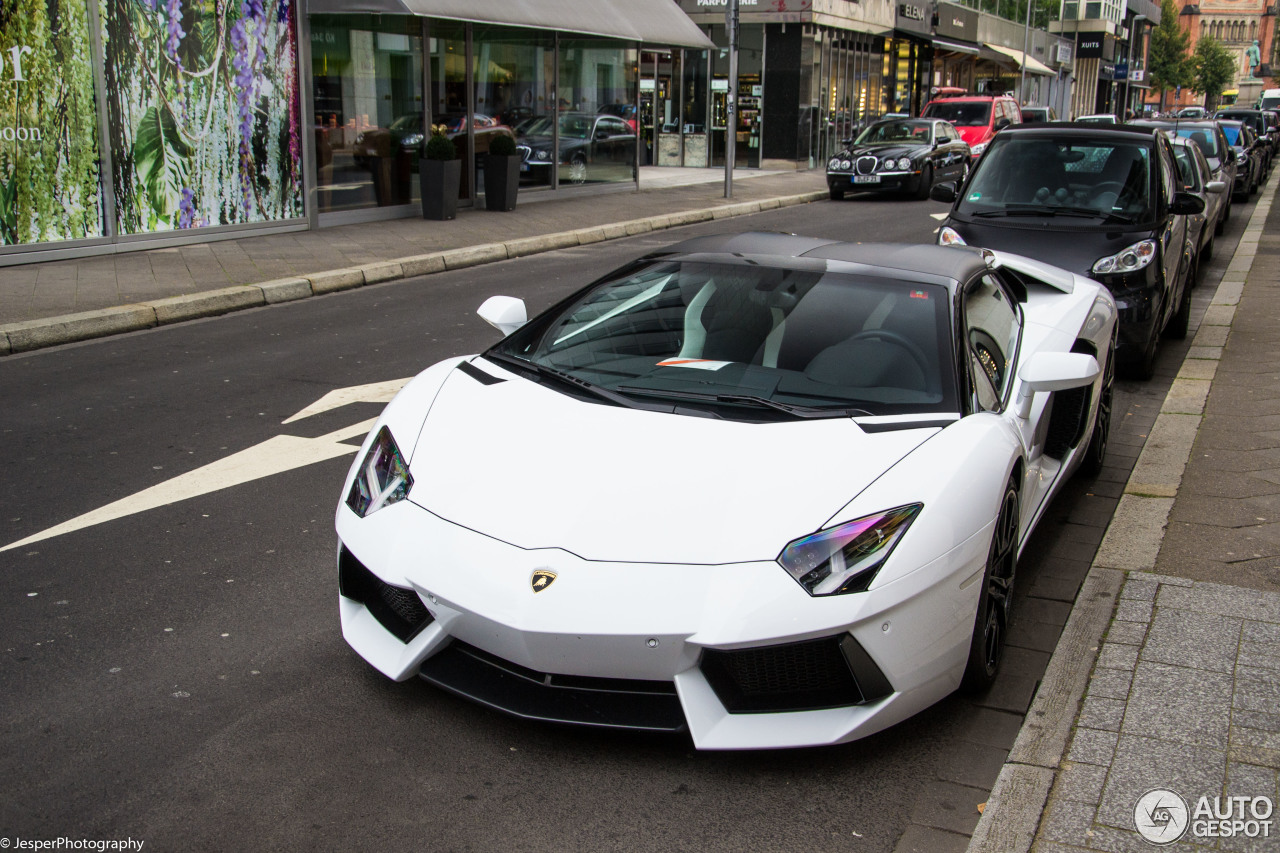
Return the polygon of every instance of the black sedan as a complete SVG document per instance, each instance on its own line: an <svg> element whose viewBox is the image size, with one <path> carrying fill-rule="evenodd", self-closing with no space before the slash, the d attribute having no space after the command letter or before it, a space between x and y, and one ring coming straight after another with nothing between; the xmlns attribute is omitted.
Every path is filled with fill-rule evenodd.
<svg viewBox="0 0 1280 853"><path fill-rule="evenodd" d="M1172 136L1188 139L1199 147L1206 160L1210 170L1209 180L1223 182L1227 191L1224 208L1216 219L1214 233L1221 236L1231 215L1232 192L1237 183L1238 172L1235 152L1218 122L1211 119L1187 119L1167 118L1163 119L1140 119L1127 123L1132 126L1161 128Z"/></svg>
<svg viewBox="0 0 1280 853"><path fill-rule="evenodd" d="M1234 198L1244 202L1257 190L1260 183L1265 180L1265 171L1266 161L1265 150L1267 143L1259 139L1250 127L1245 123L1237 120L1219 119L1218 123L1221 127L1236 156L1237 178L1234 188Z"/></svg>
<svg viewBox="0 0 1280 853"><path fill-rule="evenodd" d="M827 165L827 181L831 199L838 200L850 191L905 191L920 199L927 198L935 181L963 181L967 175L970 161L970 149L950 123L944 120L926 118L879 121L867 127L848 147L831 158Z"/></svg>
<svg viewBox="0 0 1280 853"><path fill-rule="evenodd" d="M1161 332L1178 339L1187 335L1191 299L1189 281L1193 261L1187 218L1204 211L1204 202L1189 193L1170 191L1180 183L1168 137L1155 129L1063 123L1049 123L1004 129L993 141L961 193L950 182L937 185L932 197L955 204L939 232L938 243L1014 251L1098 280L1113 293L1119 313L1118 362L1137 378L1150 378Z"/></svg>
<svg viewBox="0 0 1280 853"><path fill-rule="evenodd" d="M582 184L590 180L625 180L631 177L636 151L636 135L625 119L605 114L563 113L558 116L559 145L557 154L554 132L557 128L553 117L545 116L532 122L518 139L517 149L522 158L521 168L522 176L536 183L549 183L551 163L559 161L561 183Z"/></svg>

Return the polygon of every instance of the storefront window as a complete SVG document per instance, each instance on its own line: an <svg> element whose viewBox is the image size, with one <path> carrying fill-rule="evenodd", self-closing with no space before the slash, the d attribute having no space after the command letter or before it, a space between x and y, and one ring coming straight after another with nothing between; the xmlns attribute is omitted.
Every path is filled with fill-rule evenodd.
<svg viewBox="0 0 1280 853"><path fill-rule="evenodd" d="M708 73L708 51L685 50L684 55L684 70L682 87L684 147L683 165L687 167L705 167L709 165L709 152L707 123L709 86Z"/></svg>
<svg viewBox="0 0 1280 853"><path fill-rule="evenodd" d="M571 185L590 183L634 181L638 125L635 109L637 101L637 51L618 42L604 39L560 39L559 46L560 56L558 106L559 112L559 183ZM547 119L542 127L531 128L529 134L547 135L550 123Z"/></svg>
<svg viewBox="0 0 1280 853"><path fill-rule="evenodd" d="M316 15L311 17L315 126L317 207L320 213L408 204L418 199L417 174L418 160L424 137L421 19L408 16Z"/></svg>
<svg viewBox="0 0 1280 853"><path fill-rule="evenodd" d="M101 237L104 227L98 157L98 137L88 14L84 0L42 0L38 2L5 3L0 19L0 47L4 48L0 77L0 246Z"/></svg>
<svg viewBox="0 0 1280 853"><path fill-rule="evenodd" d="M473 71L475 94L474 142L477 185L483 186L483 159L493 138L500 135L515 137L520 145L529 149L530 156L522 160L521 186L550 186L552 176L552 138L548 132L544 137L532 131L539 129L550 130L552 126L545 118L554 111L554 37L547 32L478 25L473 28ZM465 133L455 140L460 154L465 155L469 142Z"/></svg>

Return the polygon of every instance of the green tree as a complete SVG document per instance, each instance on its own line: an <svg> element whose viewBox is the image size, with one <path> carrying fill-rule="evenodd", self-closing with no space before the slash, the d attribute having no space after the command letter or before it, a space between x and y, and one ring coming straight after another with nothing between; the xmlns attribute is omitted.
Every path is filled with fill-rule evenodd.
<svg viewBox="0 0 1280 853"><path fill-rule="evenodd" d="M1162 0L1161 22L1151 33L1148 62L1149 79L1152 87L1160 91L1160 110L1164 111L1166 91L1181 86L1190 86L1193 81L1193 69L1189 52L1190 36L1179 24L1179 9L1174 0Z"/></svg>
<svg viewBox="0 0 1280 853"><path fill-rule="evenodd" d="M1235 76L1235 62L1233 56L1213 37L1202 37L1198 42L1192 58L1194 73L1192 85L1193 90L1206 96L1205 105L1208 110L1214 110L1222 93Z"/></svg>

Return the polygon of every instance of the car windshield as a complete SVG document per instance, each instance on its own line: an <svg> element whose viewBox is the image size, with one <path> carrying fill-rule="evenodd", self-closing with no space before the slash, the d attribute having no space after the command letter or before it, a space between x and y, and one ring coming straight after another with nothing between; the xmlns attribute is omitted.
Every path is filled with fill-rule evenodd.
<svg viewBox="0 0 1280 853"><path fill-rule="evenodd" d="M969 101L942 101L928 104L923 114L928 117L943 119L958 127L970 127L987 126L990 122L991 108L992 104L988 101L977 102Z"/></svg>
<svg viewBox="0 0 1280 853"><path fill-rule="evenodd" d="M865 129L856 139L854 144L863 145L890 142L928 144L932 138L932 122L916 120L879 121Z"/></svg>
<svg viewBox="0 0 1280 853"><path fill-rule="evenodd" d="M1217 154L1212 134L1207 128L1195 127L1178 127L1176 131L1177 137L1189 139L1195 143L1212 165L1217 162Z"/></svg>
<svg viewBox="0 0 1280 853"><path fill-rule="evenodd" d="M1139 143L1082 136L1070 139L1027 136L1000 136L979 163L957 210L968 216L1039 215L1061 217L1065 226L1073 219L1084 221L1101 218L1114 222L1136 222L1150 218L1151 188L1148 147Z"/></svg>
<svg viewBox="0 0 1280 853"><path fill-rule="evenodd" d="M562 138L586 139L592 129L593 119L590 115L561 115L559 119L559 133ZM545 116L533 120L523 131L524 135L537 136L552 136L552 117Z"/></svg>
<svg viewBox="0 0 1280 853"><path fill-rule="evenodd" d="M735 262L695 255L682 260L659 260L597 285L560 312L543 315L490 350L495 358L518 359L583 386L652 406L655 401L724 418L745 420L957 412L958 406L951 350L947 287L896 278L828 271L825 262L803 262L803 270L769 265L769 259L747 257Z"/></svg>

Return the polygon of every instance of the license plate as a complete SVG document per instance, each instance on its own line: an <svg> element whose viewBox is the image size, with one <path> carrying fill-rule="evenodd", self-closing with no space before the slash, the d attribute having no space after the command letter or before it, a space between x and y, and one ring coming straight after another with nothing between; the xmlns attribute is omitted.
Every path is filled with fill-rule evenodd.
<svg viewBox="0 0 1280 853"><path fill-rule="evenodd" d="M529 172L530 168L529 164L523 162L520 167L520 172Z"/></svg>
<svg viewBox="0 0 1280 853"><path fill-rule="evenodd" d="M853 183L866 184L879 183L879 178L875 175L855 175L853 178Z"/></svg>

